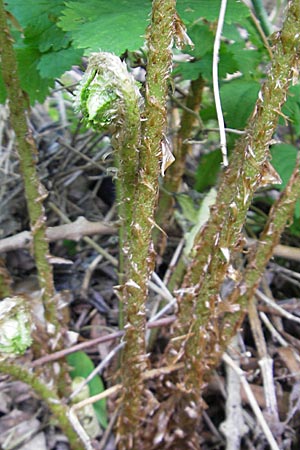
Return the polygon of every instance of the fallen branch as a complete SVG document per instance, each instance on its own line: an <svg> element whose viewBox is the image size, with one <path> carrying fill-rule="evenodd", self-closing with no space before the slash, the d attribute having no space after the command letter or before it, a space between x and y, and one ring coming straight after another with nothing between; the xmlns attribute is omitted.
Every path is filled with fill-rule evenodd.
<svg viewBox="0 0 300 450"><path fill-rule="evenodd" d="M78 241L85 236L96 235L96 234L103 235L115 234L118 228L111 224L102 222L91 222L81 216L75 221L69 224L60 225L55 227L48 227L46 231L46 238L51 242L57 241L63 239L67 239L75 241ZM24 231L16 235L0 240L0 253L25 248L30 248L32 241L32 233L29 231Z"/></svg>
<svg viewBox="0 0 300 450"><path fill-rule="evenodd" d="M55 361L77 351L86 349L98 344L110 341L121 337L124 335L124 331L117 331L112 333L89 340L75 345L69 348L64 349L44 356L32 362L30 365L31 368L43 365L47 363ZM176 316L172 315L167 317L147 323L146 326L147 328L151 329L156 327L167 326L171 324L175 321L175 317Z"/></svg>

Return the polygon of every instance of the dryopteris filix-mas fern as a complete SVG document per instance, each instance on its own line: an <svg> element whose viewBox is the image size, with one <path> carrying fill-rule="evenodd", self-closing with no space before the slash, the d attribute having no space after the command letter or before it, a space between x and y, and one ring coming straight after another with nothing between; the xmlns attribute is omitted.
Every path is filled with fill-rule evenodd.
<svg viewBox="0 0 300 450"><path fill-rule="evenodd" d="M135 81L128 72L125 64L116 56L107 52L94 53L90 58L88 66L77 93L75 104L76 108L82 112L84 121L95 130L108 131L112 134L112 142L115 152L115 159L118 171L117 176L117 185L119 209L119 214L124 226L119 229L129 234L132 220L133 199L135 190L138 165L138 148L140 140L140 108L142 104L142 99ZM121 232L122 241L128 238Z"/></svg>

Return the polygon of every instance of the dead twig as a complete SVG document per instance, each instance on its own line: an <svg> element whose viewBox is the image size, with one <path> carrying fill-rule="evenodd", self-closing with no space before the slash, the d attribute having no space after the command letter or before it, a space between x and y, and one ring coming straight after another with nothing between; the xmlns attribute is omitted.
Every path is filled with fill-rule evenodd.
<svg viewBox="0 0 300 450"><path fill-rule="evenodd" d="M97 235L95 234L103 235L114 234L118 231L115 225L104 222L91 222L81 216L74 222L67 224L54 227L48 227L46 231L46 238L51 242L57 241L63 239L68 239L78 241L85 236L90 235ZM13 236L0 240L0 253L25 248L30 248L32 241L32 235L30 231L25 231Z"/></svg>
<svg viewBox="0 0 300 450"><path fill-rule="evenodd" d="M227 364L231 366L233 370L237 373L240 378L240 382L248 398L249 403L256 417L258 422L261 427L270 446L271 450L280 450L266 421L259 407L251 389L246 378L244 371L239 368L228 354L224 353L223 357L223 361Z"/></svg>
<svg viewBox="0 0 300 450"><path fill-rule="evenodd" d="M35 367L40 366L49 362L55 361L77 351L86 349L95 345L117 339L124 335L124 331L116 331L118 332L111 333L104 336L100 336L94 339L84 342L75 345L71 347L42 357L34 361L30 365L31 367ZM151 328L163 326L167 326L174 322L176 318L174 315L168 317L148 323L147 324L147 328Z"/></svg>

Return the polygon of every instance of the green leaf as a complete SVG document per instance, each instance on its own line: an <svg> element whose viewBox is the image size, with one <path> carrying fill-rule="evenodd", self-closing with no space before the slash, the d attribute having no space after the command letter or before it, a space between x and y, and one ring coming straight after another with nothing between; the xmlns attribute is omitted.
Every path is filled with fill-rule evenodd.
<svg viewBox="0 0 300 450"><path fill-rule="evenodd" d="M200 162L197 169L196 176L195 189L199 192L204 192L207 188L215 185L217 178L218 174L220 170L222 159L221 150L215 150L201 157Z"/></svg>
<svg viewBox="0 0 300 450"><path fill-rule="evenodd" d="M67 356L67 363L74 368L70 372L71 378L80 377L87 378L90 373L95 369L94 365L90 358L84 352L78 351ZM104 399L94 403L93 402L93 406L97 415L98 420L102 427L107 428L107 421L106 400ZM104 385L100 376L96 375L88 384L89 386L91 397L104 391L105 389Z"/></svg>
<svg viewBox="0 0 300 450"><path fill-rule="evenodd" d="M253 76L253 74L258 75L261 73L257 71L258 65L261 64L263 58L261 52L254 49L245 48L244 42L242 43L235 43L230 45L230 49L234 56L234 58L237 64L237 70L243 74L244 78L248 78Z"/></svg>
<svg viewBox="0 0 300 450"><path fill-rule="evenodd" d="M243 130L248 119L254 107L260 87L259 83L255 81L240 79L236 79L229 82L224 83L220 90L221 99L225 122L227 127Z"/></svg>
<svg viewBox="0 0 300 450"><path fill-rule="evenodd" d="M254 23L253 19L249 16L250 17L245 17L240 20L239 23L247 32L249 42L250 42L259 50L267 55L267 51L266 49L260 33L259 32L257 27Z"/></svg>
<svg viewBox="0 0 300 450"><path fill-rule="evenodd" d="M41 77L46 78L55 78L61 76L65 71L69 70L72 65L76 64L80 65L82 54L82 50L70 48L62 49L58 51L54 52L50 52L45 54L42 54L38 63L37 67L40 73Z"/></svg>
<svg viewBox="0 0 300 450"><path fill-rule="evenodd" d="M275 169L279 174L282 180L282 184L276 186L281 190L283 190L287 184L295 167L296 163L297 154L298 150L295 146L288 144L277 144L271 147L271 152L272 158L271 162Z"/></svg>
<svg viewBox="0 0 300 450"><path fill-rule="evenodd" d="M271 147L272 161L271 162L275 169L279 174L282 180L282 184L275 185L278 189L283 190L286 186L290 178L295 167L297 158L298 150L295 146L288 144L277 144ZM291 228L291 229L299 232L299 223L298 223L300 216L300 204L299 199L296 203L295 209L294 216L297 221L297 225L295 222Z"/></svg>
<svg viewBox="0 0 300 450"><path fill-rule="evenodd" d="M73 1L66 2L66 7L63 11L63 15L58 23L64 31L70 32L76 48L85 48L88 52L95 51L109 51L120 55L126 50L134 51L142 46L144 42L144 37L148 19L151 8L151 2L148 0L112 0L108 2L105 0L90 0L89 2ZM192 23L202 17L206 18L209 21L215 21L218 17L220 5L220 0L206 0L198 1L178 0L177 5L179 13L183 20L188 23ZM249 10L243 4L233 0L229 0L227 11L225 18L226 23L239 22L240 19L249 16Z"/></svg>
<svg viewBox="0 0 300 450"><path fill-rule="evenodd" d="M41 52L45 52L51 49L56 51L62 48L66 48L70 43L70 39L69 35L56 26L56 24L49 21L45 21L41 16L37 22L26 27L25 32L25 37L24 42L29 45L37 46Z"/></svg>
<svg viewBox="0 0 300 450"><path fill-rule="evenodd" d="M188 23L192 23L202 17L203 17L209 21L216 21L219 15L221 0L178 0L177 5L177 9L182 20ZM228 23L236 22L239 23L241 19L250 15L250 11L242 2L238 2L235 0L229 0L227 6L225 17L225 22Z"/></svg>
<svg viewBox="0 0 300 450"><path fill-rule="evenodd" d="M194 50L191 49L188 53L192 56L199 59L203 57L207 53L213 53L214 40L215 38L214 34L210 28L208 23L204 23L200 22L195 24L188 29L188 34L195 46Z"/></svg>
<svg viewBox="0 0 300 450"><path fill-rule="evenodd" d="M193 198L189 194L181 193L180 194L176 194L176 199L180 207L182 215L183 215L185 219L194 224L196 222L197 218L198 206L196 206Z"/></svg>
<svg viewBox="0 0 300 450"><path fill-rule="evenodd" d="M38 49L28 47L24 48L16 49L16 52L18 64L19 75L22 88L27 92L30 98L32 104L36 100L42 103L49 92L49 87L53 87L55 81L49 78L45 78L41 77L37 67L41 57L41 54Z"/></svg>
<svg viewBox="0 0 300 450"><path fill-rule="evenodd" d="M183 79L194 80L198 78L200 74L209 82L212 82L212 59L213 57L212 52L208 52L199 60L189 62L179 63L177 67L174 71L175 74L180 73ZM221 45L219 55L220 59L218 69L218 73L220 78L225 78L227 74L232 74L238 70L238 65L235 59L234 55L226 45Z"/></svg>
<svg viewBox="0 0 300 450"><path fill-rule="evenodd" d="M57 26L58 19L64 6L64 1L60 0L56 0L49 2L42 0L28 0L25 2L21 0L8 0L8 8L12 14L16 17L19 22L24 29L25 43L29 46L36 47L42 52L48 51L49 49L58 50L61 48L66 48L70 42L70 37L59 28Z"/></svg>
<svg viewBox="0 0 300 450"><path fill-rule="evenodd" d="M5 4L6 3L10 12L15 16L21 25L21 26L26 27L27 25L36 23L40 21L41 17L44 19L47 18L50 22L52 17L58 17L63 7L65 2L62 0L54 0L50 1L40 0L26 0L26 2L22 0L6 0Z"/></svg>
<svg viewBox="0 0 300 450"><path fill-rule="evenodd" d="M292 123L293 127L295 133L297 138L300 137L300 84L294 85L296 86L291 86L288 92L287 100L283 107L282 111L284 115L288 116ZM280 123L284 125L284 119L280 116Z"/></svg>
<svg viewBox="0 0 300 450"><path fill-rule="evenodd" d="M20 78L22 89L28 93L32 105L36 101L43 102L49 91L49 87L53 86L55 77L59 77L74 64L79 63L82 52L74 49L70 47L70 36L57 26L57 22L62 10L65 6L63 0L53 0L51 3L44 0L29 0L25 2L20 0L8 0L8 9L16 18L24 30L23 35L17 35L14 29L12 30L15 41L15 48L17 56ZM4 91L0 80L0 97L2 101L5 97Z"/></svg>
<svg viewBox="0 0 300 450"><path fill-rule="evenodd" d="M294 218L296 219L289 227L289 232L294 236L300 237L300 219L299 221L300 215L300 204L299 199L296 204Z"/></svg>
<svg viewBox="0 0 300 450"><path fill-rule="evenodd" d="M151 7L149 0L112 0L108 2L105 0L90 0L88 3L80 1L72 1L66 2L66 7L63 11L63 15L60 20L59 25L65 31L69 31L73 39L75 47L88 49L88 52L95 51L108 51L120 55L126 50L136 50L143 45L145 32Z"/></svg>

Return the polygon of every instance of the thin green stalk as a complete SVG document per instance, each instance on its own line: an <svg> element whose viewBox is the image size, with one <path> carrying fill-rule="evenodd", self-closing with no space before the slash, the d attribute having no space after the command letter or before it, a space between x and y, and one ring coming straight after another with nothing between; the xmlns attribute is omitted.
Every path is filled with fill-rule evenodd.
<svg viewBox="0 0 300 450"><path fill-rule="evenodd" d="M179 349L175 344L172 349L186 357L185 386L197 389L206 369L203 363L203 357L211 336L219 334L218 317L223 306L219 294L224 278L232 268L232 261L242 245L241 232L254 192L260 187L277 181L276 174L269 162L269 148L278 120L281 108L286 98L288 88L292 79L294 80L297 73L300 48L298 35L300 27L300 3L294 0L290 5L282 32L276 34L274 45L274 60L266 81L260 93L245 136L238 143L233 153L229 167L223 174L218 193L216 204L211 210L211 216L205 228L196 239L194 259L188 269L178 300L180 306L178 335L189 334L182 342Z"/></svg>
<svg viewBox="0 0 300 450"><path fill-rule="evenodd" d="M267 37L271 35L272 31L272 26L269 20L267 12L263 4L262 0L252 0L252 3L254 11L261 25L263 31Z"/></svg>
<svg viewBox="0 0 300 450"><path fill-rule="evenodd" d="M43 301L45 309L45 317L48 322L54 324L56 328L56 333L59 333L59 325L57 317L57 306L54 299L54 289L52 267L48 262L49 248L45 233L46 231L45 214L42 202L46 195L44 189L39 181L36 169L37 151L34 141L27 125L27 118L29 109L26 94L22 91L19 80L17 62L13 47L13 40L10 34L9 28L6 17L6 12L4 8L3 0L0 0L0 48L2 73L9 103L11 124L15 132L21 173L23 178L28 211L30 219L30 223L33 239L32 249L38 273L38 278L40 287L43 293Z"/></svg>
<svg viewBox="0 0 300 450"><path fill-rule="evenodd" d="M53 390L49 389L37 376L36 374L30 372L16 363L5 360L0 362L0 372L7 374L17 380L19 380L29 385L47 405L57 420L60 428L69 440L70 445L72 450L84 450L84 446L80 441L71 424L68 419L68 407L62 403L62 402L56 395Z"/></svg>
<svg viewBox="0 0 300 450"><path fill-rule="evenodd" d="M122 406L118 423L118 437L120 449L137 448L136 437L139 430L139 423L143 416L143 387L142 376L147 364L145 344L145 330L146 326L145 303L148 291L147 282L154 265L154 252L152 246L152 231L154 224L154 212L157 201L158 191L158 181L163 141L166 130L167 113L166 106L168 83L172 62L172 54L171 50L174 36L174 25L176 0L154 0L152 4L152 16L147 38L148 54L145 100L145 108L142 132L143 139L140 147L139 164L139 177L135 200L135 209L133 219L131 239L128 245L128 277L122 292L125 314L125 334L124 339L126 343L123 354L122 377L123 389Z"/></svg>

